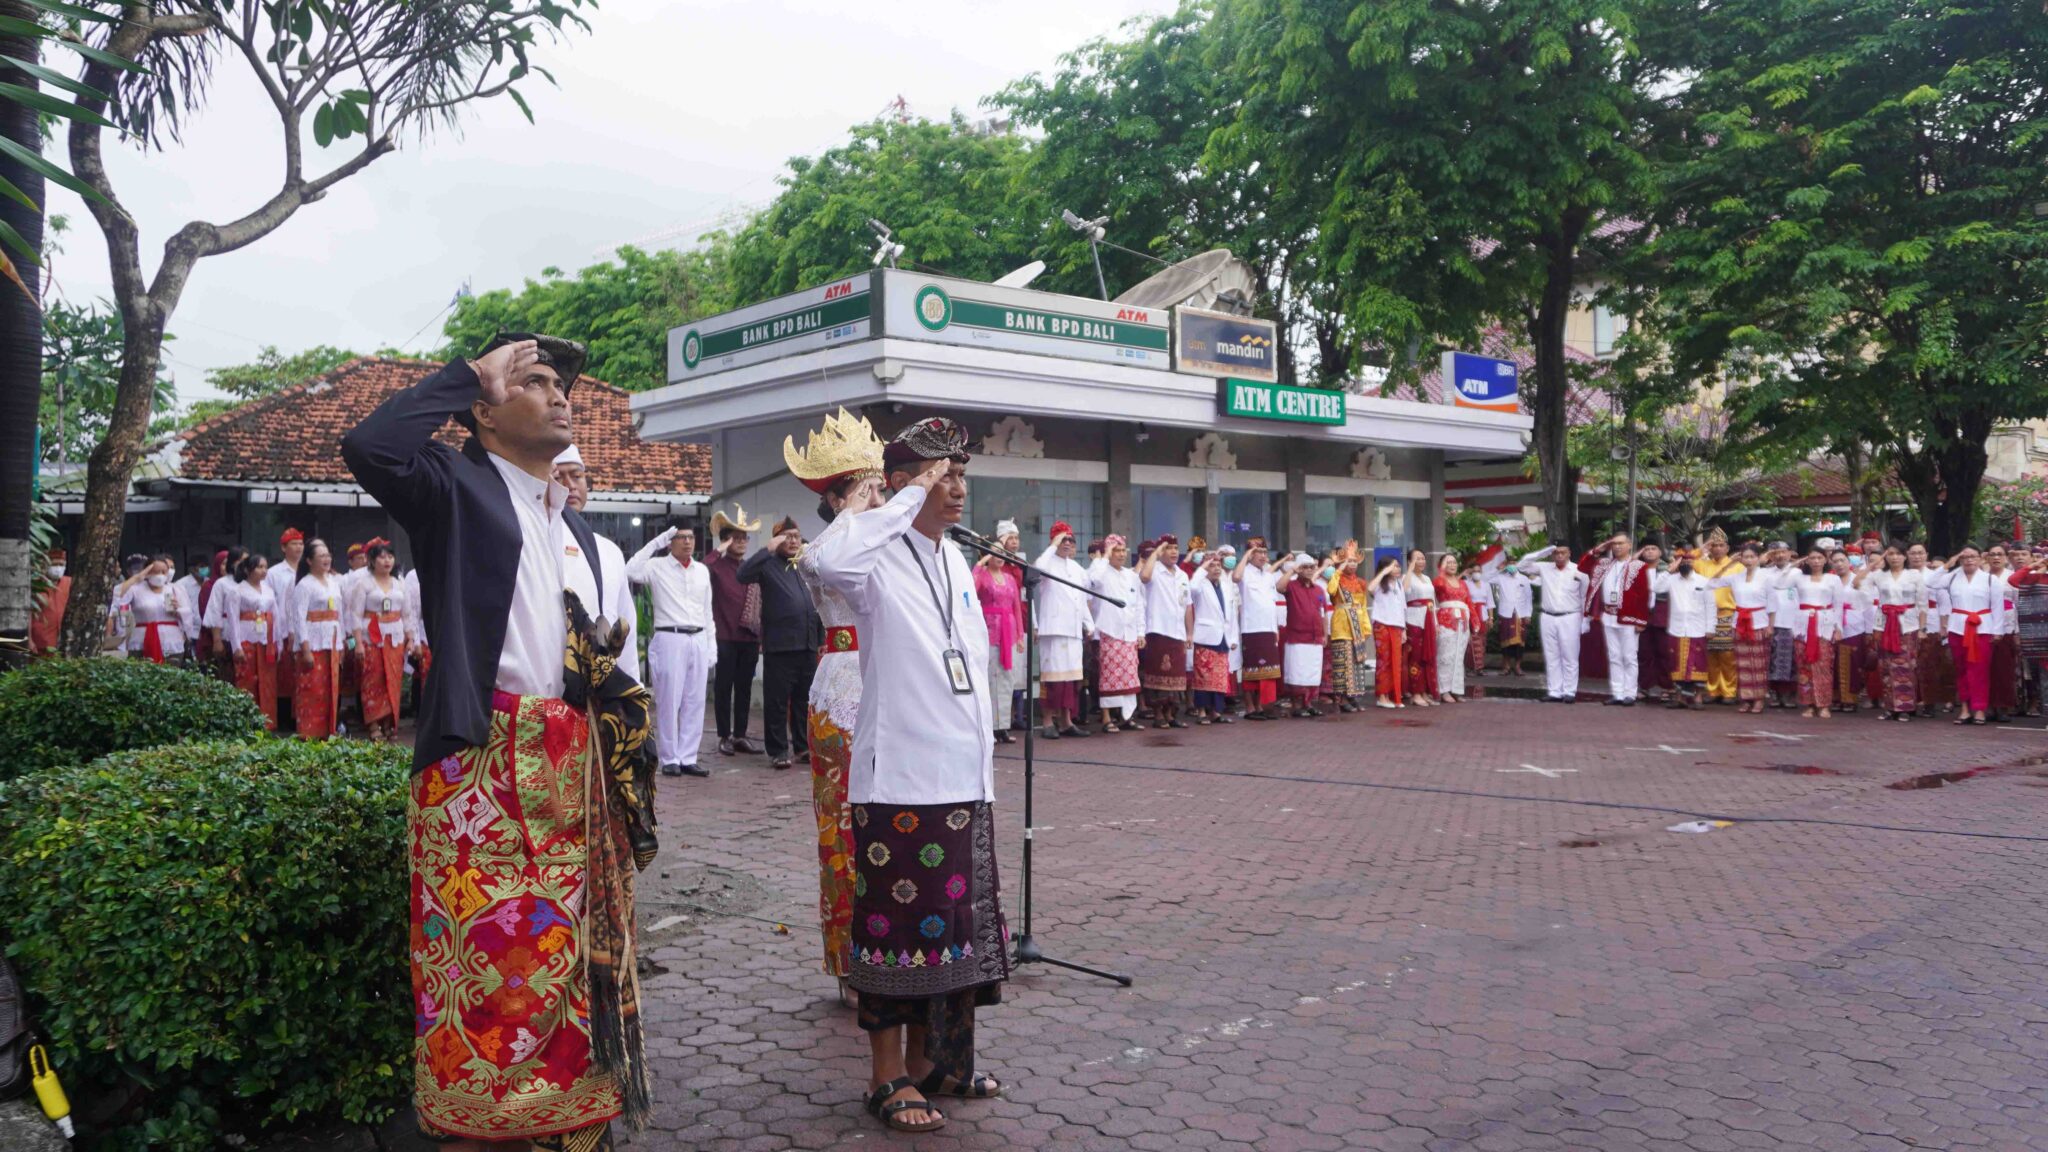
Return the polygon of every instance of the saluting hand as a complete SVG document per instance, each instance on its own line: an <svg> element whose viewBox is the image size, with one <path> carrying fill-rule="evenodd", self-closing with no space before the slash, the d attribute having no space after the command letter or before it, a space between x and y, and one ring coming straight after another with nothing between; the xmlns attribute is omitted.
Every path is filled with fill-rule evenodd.
<svg viewBox="0 0 2048 1152"><path fill-rule="evenodd" d="M538 342L527 340L504 345L489 352L471 364L479 379L479 398L492 407L504 403L509 397L511 384L520 379L525 370L538 361Z"/></svg>

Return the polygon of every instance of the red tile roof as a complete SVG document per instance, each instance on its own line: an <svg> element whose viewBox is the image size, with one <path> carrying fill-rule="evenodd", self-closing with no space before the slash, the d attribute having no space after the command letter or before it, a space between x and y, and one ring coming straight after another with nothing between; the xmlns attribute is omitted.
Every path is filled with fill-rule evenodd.
<svg viewBox="0 0 2048 1152"><path fill-rule="evenodd" d="M443 365L437 362L378 357L356 359L325 375L238 406L181 432L178 475L188 481L257 481L311 483L354 483L338 449L341 435L393 393L413 385ZM712 489L709 447L645 442L635 432L627 391L581 376L572 394L578 443L596 491L704 495ZM461 446L468 433L450 421L436 435L451 446Z"/></svg>

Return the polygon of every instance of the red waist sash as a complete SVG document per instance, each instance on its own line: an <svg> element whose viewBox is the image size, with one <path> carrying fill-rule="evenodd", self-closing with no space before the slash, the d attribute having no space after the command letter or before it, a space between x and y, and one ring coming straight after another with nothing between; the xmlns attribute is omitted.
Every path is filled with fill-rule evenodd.
<svg viewBox="0 0 2048 1152"><path fill-rule="evenodd" d="M165 663L165 654L158 629L176 626L176 622L167 620L146 622L138 625L145 630L142 652L154 663L161 664Z"/></svg>
<svg viewBox="0 0 2048 1152"><path fill-rule="evenodd" d="M1735 610L1737 614L1736 627L1738 638L1746 642L1750 642L1758 639L1758 632L1753 621L1757 614L1768 611L1768 606L1748 607L1738 606Z"/></svg>
<svg viewBox="0 0 2048 1152"><path fill-rule="evenodd" d="M859 647L857 629L852 626L835 626L826 629L820 655L827 655L835 653L857 651Z"/></svg>
<svg viewBox="0 0 2048 1152"><path fill-rule="evenodd" d="M1985 657L1979 626L1981 618L1988 614L1988 610L1971 611L1958 609L1951 609L1952 614L1961 615L1967 618L1963 635L1965 658L1971 663L1981 662Z"/></svg>
<svg viewBox="0 0 2048 1152"><path fill-rule="evenodd" d="M1900 653L1903 649L1903 630L1900 622L1905 613L1914 609L1915 605L1901 604L1899 605L1881 605L1880 609L1884 616L1883 650L1888 653Z"/></svg>

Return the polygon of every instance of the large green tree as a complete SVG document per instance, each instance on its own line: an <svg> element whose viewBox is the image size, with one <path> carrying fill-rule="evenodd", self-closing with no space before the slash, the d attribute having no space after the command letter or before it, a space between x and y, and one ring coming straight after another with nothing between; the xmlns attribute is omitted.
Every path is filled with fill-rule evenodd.
<svg viewBox="0 0 2048 1152"><path fill-rule="evenodd" d="M396 149L403 138L454 126L469 104L502 96L526 109L516 85L544 71L529 64L529 49L538 39L584 23L578 11L589 0L537 0L520 6L501 0L453 0L424 6L411 0L354 0L348 3L293 3L288 0L80 0L64 10L105 20L67 105L70 166L106 243L114 299L123 320L124 347L117 399L107 433L92 454L63 648L76 656L92 652L103 629L130 478L149 425L164 333L199 262L258 242L341 183ZM228 67L253 82L275 118L280 156L275 185L213 189L250 205L225 223L193 219L168 236L153 274L144 268L138 219L124 207L103 153L107 134L147 150L176 139L183 120L202 110L213 73ZM323 163L314 154L332 148L344 158Z"/></svg>
<svg viewBox="0 0 2048 1152"><path fill-rule="evenodd" d="M1219 29L1211 2L1198 0L1165 17L1131 22L1122 35L1091 40L1061 58L1053 72L1017 81L987 101L1041 134L1023 161L1030 185L1043 193L1049 216L1040 225L1037 253L1050 267L1035 287L1092 297L1099 291L1089 244L1057 217L1066 208L1085 218L1108 216L1108 238L1118 246L1101 249L1104 278L1112 295L1161 270L1158 261L1177 261L1214 248L1227 248L1253 268L1263 288L1259 314L1276 318L1291 332L1309 337L1318 354L1307 367L1295 364L1295 340L1283 342L1280 368L1286 379L1338 380L1351 368L1340 324L1326 304L1329 285L1318 277L1305 251L1314 220L1296 211L1300 198L1279 195L1260 165L1218 161L1209 155L1211 137L1235 120L1237 97L1227 73L1217 67Z"/></svg>
<svg viewBox="0 0 2048 1152"><path fill-rule="evenodd" d="M1689 129L1664 167L1664 196L1652 256L1664 272L1658 304L1671 316L1683 362L1708 371L1722 366L1754 381L1745 400L1760 421L1785 435L1859 438L1887 448L1937 551L1950 552L1965 540L1987 461L1985 440L1998 424L2048 415L2048 9L2007 0L1729 0L1702 8L1679 29L1673 55L1696 77L1679 100Z"/></svg>
<svg viewBox="0 0 2048 1152"><path fill-rule="evenodd" d="M43 316L43 371L38 426L43 460L75 464L89 456L106 434L115 408L125 337L119 313L103 303L82 307L56 299ZM152 403L152 434L170 430L169 414L176 403L176 388L168 376L159 373Z"/></svg>
<svg viewBox="0 0 2048 1152"><path fill-rule="evenodd" d="M503 288L459 299L443 330L449 342L438 354L443 358L473 355L496 333L510 331L540 332L585 342L590 352L585 371L593 377L633 391L666 384L666 344L668 330L731 306L732 287L722 277L724 243L716 242L688 251L645 252L629 246L619 249L616 261L603 261L568 277L555 267L543 270L540 280L528 279L517 293Z"/></svg>
<svg viewBox="0 0 2048 1152"><path fill-rule="evenodd" d="M1008 133L979 131L957 115L946 122L878 120L854 127L849 141L816 157L792 158L775 201L730 237L728 272L736 306L805 288L872 267L874 240L867 221L880 220L906 248L903 263L975 280L994 280L1038 255L1046 222L1059 214L1027 177L1026 140Z"/></svg>
<svg viewBox="0 0 2048 1152"><path fill-rule="evenodd" d="M1409 371L1435 343L1472 341L1490 324L1507 324L1528 342L1536 359L1528 388L1546 512L1558 539L1574 522L1575 491L1567 454L1565 325L1586 252L1612 240L1598 226L1639 204L1651 187L1644 147L1655 130L1657 64L1637 52L1637 23L1655 6L1647 0L1358 0L1219 0L1217 52L1239 99L1237 122L1217 135L1213 154L1219 162L1260 166L1295 211L1315 221L1306 251L1334 292L1333 308L1360 343L1380 347L1395 371Z"/></svg>

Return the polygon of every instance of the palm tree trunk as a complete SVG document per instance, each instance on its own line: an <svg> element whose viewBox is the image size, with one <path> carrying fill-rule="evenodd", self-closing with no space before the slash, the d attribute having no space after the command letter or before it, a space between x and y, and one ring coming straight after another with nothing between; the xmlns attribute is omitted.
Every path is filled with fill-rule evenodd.
<svg viewBox="0 0 2048 1152"><path fill-rule="evenodd" d="M28 290L0 281L0 641L24 640L33 606L30 527L37 464L35 448L40 398L41 348L40 269L13 254L9 255ZM33 150L41 147L36 113L21 102L0 99L0 135ZM44 231L42 214L0 196L0 217L40 252ZM0 175L41 206L45 193L43 177L13 159L0 155ZM0 37L0 55L31 62L37 61L38 41L25 37ZM0 0L0 15L26 21L34 20L37 12L16 0ZM35 88L37 79L0 64L0 80ZM19 654L26 649L0 643L0 653Z"/></svg>

